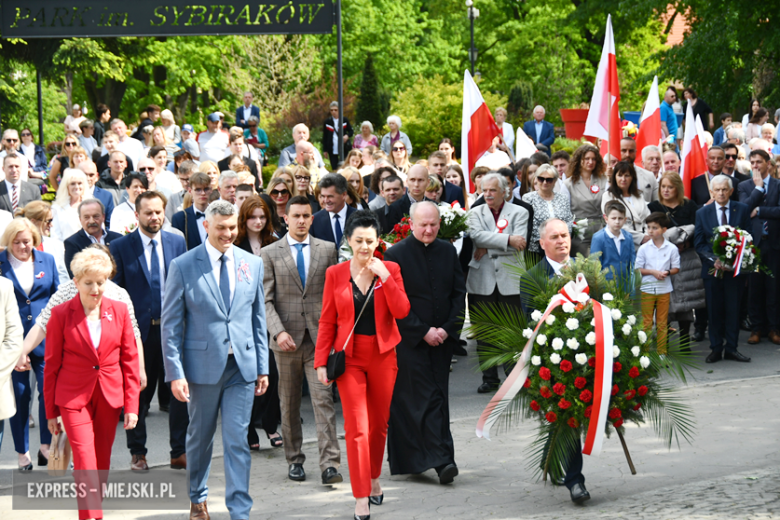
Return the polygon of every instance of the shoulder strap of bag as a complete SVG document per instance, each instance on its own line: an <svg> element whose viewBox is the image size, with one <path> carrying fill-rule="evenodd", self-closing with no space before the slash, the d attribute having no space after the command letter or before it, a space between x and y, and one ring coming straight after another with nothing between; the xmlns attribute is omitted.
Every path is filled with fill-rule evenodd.
<svg viewBox="0 0 780 520"><path fill-rule="evenodd" d="M187 247L189 247L188 232L188 219L186 209L184 211L185 227L184 225L185 232L184 230L185 238L185 243Z"/></svg>
<svg viewBox="0 0 780 520"><path fill-rule="evenodd" d="M636 226L636 219L630 206L630 203L626 202L621 193L619 196L620 197L620 201L626 208L631 214L632 218L632 226L634 231L637 231Z"/></svg>
<svg viewBox="0 0 780 520"><path fill-rule="evenodd" d="M376 283L376 277L374 277L369 293L367 295L363 305L359 314L354 323L350 333L347 338L344 345L342 350L345 349L354 332L355 328L361 317L374 291ZM331 354L335 353L335 346L331 348Z"/></svg>

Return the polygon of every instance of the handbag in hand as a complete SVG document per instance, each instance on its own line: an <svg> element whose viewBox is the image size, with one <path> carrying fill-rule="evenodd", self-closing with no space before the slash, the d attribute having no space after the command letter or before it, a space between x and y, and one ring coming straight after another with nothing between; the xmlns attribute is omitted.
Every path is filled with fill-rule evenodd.
<svg viewBox="0 0 780 520"><path fill-rule="evenodd" d="M352 329L341 351L335 351L335 346L332 347L328 357L326 368L328 380L332 381L343 375L345 368L345 349L353 333L357 323L360 319L374 291L376 280L376 276L372 283L372 285L361 310L353 325Z"/></svg>
<svg viewBox="0 0 780 520"><path fill-rule="evenodd" d="M50 475L55 476L61 476L65 474L69 466L71 458L71 446L63 425L60 420L60 432L53 435L50 446L50 450L47 469Z"/></svg>

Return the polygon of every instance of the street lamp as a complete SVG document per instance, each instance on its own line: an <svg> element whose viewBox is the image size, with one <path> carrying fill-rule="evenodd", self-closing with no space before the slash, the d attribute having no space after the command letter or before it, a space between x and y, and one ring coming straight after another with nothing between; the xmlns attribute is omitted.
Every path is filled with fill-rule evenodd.
<svg viewBox="0 0 780 520"><path fill-rule="evenodd" d="M474 75L475 63L477 59L478 53L474 40L474 20L479 17L479 10L473 7L473 0L466 0L465 4L466 4L468 11L468 17L470 21L471 45L469 52L469 56L471 67L471 74Z"/></svg>

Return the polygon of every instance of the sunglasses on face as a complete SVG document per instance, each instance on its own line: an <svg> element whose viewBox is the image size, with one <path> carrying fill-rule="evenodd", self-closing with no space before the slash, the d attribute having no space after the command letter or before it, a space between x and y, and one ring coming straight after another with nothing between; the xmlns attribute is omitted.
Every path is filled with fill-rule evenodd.
<svg viewBox="0 0 780 520"><path fill-rule="evenodd" d="M6 138L6 141L11 143L18 142L18 139L8 138Z"/></svg>
<svg viewBox="0 0 780 520"><path fill-rule="evenodd" d="M77 146L77 143L75 142L67 142L63 144L68 147L73 146Z"/></svg>
<svg viewBox="0 0 780 520"><path fill-rule="evenodd" d="M727 159L732 159L736 160L738 157L738 155L734 154L735 155L730 154L726 154L725 157Z"/></svg>
<svg viewBox="0 0 780 520"><path fill-rule="evenodd" d="M405 151L405 148L401 147L399 148L393 148L393 151L396 152L401 152Z"/></svg>
<svg viewBox="0 0 780 520"><path fill-rule="evenodd" d="M22 133L21 136L24 137L30 137L33 135L30 133Z"/></svg>
<svg viewBox="0 0 780 520"><path fill-rule="evenodd" d="M145 172L154 171L155 169L156 168L148 167L141 167L143 168L139 168L140 173L141 172Z"/></svg>
<svg viewBox="0 0 780 520"><path fill-rule="evenodd" d="M554 183L556 179L551 177L537 177L537 181L538 181L541 183Z"/></svg>
<svg viewBox="0 0 780 520"><path fill-rule="evenodd" d="M289 195L289 191L286 189L282 190L272 190L270 193L271 196L274 197L286 195Z"/></svg>

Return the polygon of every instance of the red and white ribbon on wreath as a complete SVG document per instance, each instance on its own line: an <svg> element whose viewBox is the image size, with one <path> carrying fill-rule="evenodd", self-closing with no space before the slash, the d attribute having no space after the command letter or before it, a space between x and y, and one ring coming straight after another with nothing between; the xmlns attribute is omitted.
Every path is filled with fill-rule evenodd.
<svg viewBox="0 0 780 520"><path fill-rule="evenodd" d="M736 259L733 265L734 267L734 272L733 276L736 277L740 274L742 262L745 250L746 244L746 237L743 231L740 238L741 238L740 243L737 249Z"/></svg>
<svg viewBox="0 0 780 520"><path fill-rule="evenodd" d="M503 410L522 389L528 375L533 344L541 326L554 309L564 303L583 304L589 300L589 288L584 275L579 273L575 280L567 283L551 300L538 322L514 368L482 413L477 423L476 436L490 439L490 430L501 414L496 410L499 404L504 405L498 409ZM599 302L593 301L596 341L596 359L593 406L585 444L582 452L589 455L598 455L601 449L607 417L612 383L613 335L611 310Z"/></svg>

